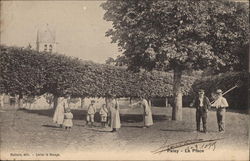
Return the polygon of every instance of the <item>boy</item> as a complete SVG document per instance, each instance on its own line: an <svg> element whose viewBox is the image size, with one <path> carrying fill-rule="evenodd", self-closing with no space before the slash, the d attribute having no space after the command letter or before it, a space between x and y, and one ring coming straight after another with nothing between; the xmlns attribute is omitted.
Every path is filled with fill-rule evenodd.
<svg viewBox="0 0 250 161"><path fill-rule="evenodd" d="M94 105L95 101L93 100L91 100L91 103L88 108L87 115L87 126L90 121L90 127L92 127L94 122L94 116L96 112L96 109Z"/></svg>

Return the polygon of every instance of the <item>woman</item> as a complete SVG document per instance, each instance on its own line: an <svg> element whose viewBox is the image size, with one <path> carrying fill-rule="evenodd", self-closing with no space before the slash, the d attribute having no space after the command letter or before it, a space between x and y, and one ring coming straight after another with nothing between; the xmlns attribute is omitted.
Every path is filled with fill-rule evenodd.
<svg viewBox="0 0 250 161"><path fill-rule="evenodd" d="M142 98L140 98L140 101L131 105L132 106L133 106L138 104L139 105L143 108L143 120L144 124L143 128L149 128L152 124L153 126L152 112L150 107L146 99Z"/></svg>
<svg viewBox="0 0 250 161"><path fill-rule="evenodd" d="M118 128L119 129L121 126L120 120L119 109L119 104L117 100L118 99L114 99L111 103L110 105L111 119L111 125L112 131L110 132L116 132Z"/></svg>
<svg viewBox="0 0 250 161"><path fill-rule="evenodd" d="M66 98L60 97L58 99L58 104L55 111L53 118L53 122L57 124L58 124L61 128L63 123L64 117L64 113L66 108L68 108L68 103Z"/></svg>

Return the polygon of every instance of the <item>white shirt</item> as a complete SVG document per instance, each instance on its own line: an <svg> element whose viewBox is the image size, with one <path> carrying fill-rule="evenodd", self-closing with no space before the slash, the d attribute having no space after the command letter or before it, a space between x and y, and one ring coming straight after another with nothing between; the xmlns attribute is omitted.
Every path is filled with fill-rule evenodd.
<svg viewBox="0 0 250 161"><path fill-rule="evenodd" d="M203 101L204 97L199 97L200 105L200 107L203 107Z"/></svg>
<svg viewBox="0 0 250 161"><path fill-rule="evenodd" d="M90 104L88 108L88 114L95 114L96 110L95 106L91 104Z"/></svg>
<svg viewBox="0 0 250 161"><path fill-rule="evenodd" d="M224 97L220 97L211 105L214 106L217 108L221 107L225 107L225 108L229 106L227 101Z"/></svg>

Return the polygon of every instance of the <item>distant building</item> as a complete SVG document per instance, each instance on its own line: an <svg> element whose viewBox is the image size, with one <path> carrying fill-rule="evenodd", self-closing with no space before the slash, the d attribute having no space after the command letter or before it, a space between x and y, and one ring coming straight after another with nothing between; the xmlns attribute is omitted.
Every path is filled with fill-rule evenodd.
<svg viewBox="0 0 250 161"><path fill-rule="evenodd" d="M48 24L44 27L40 28L37 32L37 33L36 50L40 52L56 52L56 33L54 29L50 28Z"/></svg>

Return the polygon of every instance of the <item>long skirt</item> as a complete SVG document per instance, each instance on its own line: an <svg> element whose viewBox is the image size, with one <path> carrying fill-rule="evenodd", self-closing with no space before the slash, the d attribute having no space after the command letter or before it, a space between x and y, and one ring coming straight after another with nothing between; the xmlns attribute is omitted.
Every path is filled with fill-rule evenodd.
<svg viewBox="0 0 250 161"><path fill-rule="evenodd" d="M63 124L64 118L64 108L65 107L61 106L58 105L55 111L53 118L53 122L59 124Z"/></svg>
<svg viewBox="0 0 250 161"><path fill-rule="evenodd" d="M116 128L117 129L121 127L120 118L119 111L117 110L112 110L111 113L111 128Z"/></svg>
<svg viewBox="0 0 250 161"><path fill-rule="evenodd" d="M144 122L145 126L149 126L153 125L152 112L150 111L147 116L145 113L144 118Z"/></svg>

